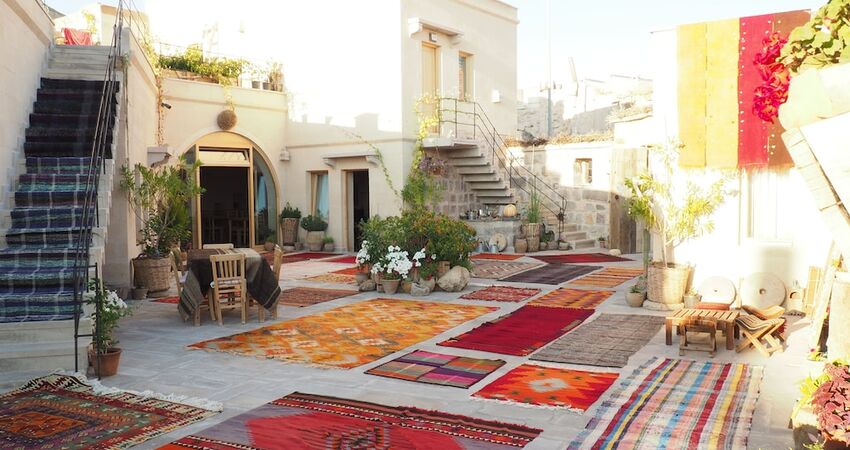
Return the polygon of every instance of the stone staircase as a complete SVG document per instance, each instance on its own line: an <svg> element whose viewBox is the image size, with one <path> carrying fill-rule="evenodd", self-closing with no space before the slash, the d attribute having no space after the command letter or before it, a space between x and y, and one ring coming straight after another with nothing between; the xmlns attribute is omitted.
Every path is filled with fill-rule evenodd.
<svg viewBox="0 0 850 450"><path fill-rule="evenodd" d="M15 372L49 371L57 368L74 369L74 347L73 256L81 230L86 177L109 54L109 47L60 46L55 48L35 102L18 160L16 182L5 203L12 206L0 210L0 345L0 373ZM90 254L91 263L102 267L103 261L114 164L110 158L105 164L98 188L98 204L99 226L93 230ZM116 107L108 129L107 144L112 149L118 94L113 92L111 100ZM81 338L78 342L80 368L86 367L86 350L91 338ZM91 328L91 319L85 316L80 319L80 328L84 333Z"/></svg>

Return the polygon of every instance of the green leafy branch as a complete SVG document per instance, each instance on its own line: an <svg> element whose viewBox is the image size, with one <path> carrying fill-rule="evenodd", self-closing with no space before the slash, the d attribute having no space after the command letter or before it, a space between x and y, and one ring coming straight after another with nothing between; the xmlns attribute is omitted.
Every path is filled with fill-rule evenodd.
<svg viewBox="0 0 850 450"><path fill-rule="evenodd" d="M804 25L796 28L790 33L789 40L782 49L780 59L795 75L808 68L817 68L850 61L850 0L830 0L827 4L820 8L810 21Z"/></svg>

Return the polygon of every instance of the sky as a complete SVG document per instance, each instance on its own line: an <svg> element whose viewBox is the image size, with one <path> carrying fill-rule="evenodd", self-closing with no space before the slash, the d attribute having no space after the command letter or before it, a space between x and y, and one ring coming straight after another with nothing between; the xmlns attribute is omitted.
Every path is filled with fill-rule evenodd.
<svg viewBox="0 0 850 450"><path fill-rule="evenodd" d="M816 9L827 0L556 0L505 0L518 8L520 23L517 30L518 62L518 88L526 90L536 89L548 80L547 24L551 24L551 54L553 81L557 83L568 83L568 59L574 57L578 79L586 78L603 79L610 74L634 76L649 76L651 59L650 36L653 31L671 29L680 24L800 9ZM46 0L49 5L62 12L74 12L92 0ZM132 0L141 9L145 9L145 0Z"/></svg>

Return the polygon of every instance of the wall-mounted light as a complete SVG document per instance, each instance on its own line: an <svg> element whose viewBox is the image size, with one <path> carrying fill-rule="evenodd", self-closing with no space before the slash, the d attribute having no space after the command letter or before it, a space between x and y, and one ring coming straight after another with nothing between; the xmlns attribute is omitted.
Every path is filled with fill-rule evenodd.
<svg viewBox="0 0 850 450"><path fill-rule="evenodd" d="M170 110L172 107L173 106L167 103L163 102L160 105L160 106Z"/></svg>
<svg viewBox="0 0 850 450"><path fill-rule="evenodd" d="M436 43L437 41L437 33L433 32L429 32L428 35L429 41L433 43Z"/></svg>

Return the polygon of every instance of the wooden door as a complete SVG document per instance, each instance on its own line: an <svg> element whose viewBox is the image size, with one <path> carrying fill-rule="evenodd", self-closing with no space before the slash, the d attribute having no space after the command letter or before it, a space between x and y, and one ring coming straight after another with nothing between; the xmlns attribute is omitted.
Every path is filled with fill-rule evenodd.
<svg viewBox="0 0 850 450"><path fill-rule="evenodd" d="M439 48L435 46L423 43L422 48L422 94L435 97L433 102L427 102L422 104L422 112L424 117L432 117L436 114L439 102L437 98L440 89L439 76ZM436 125L429 130L433 134L438 133L438 126Z"/></svg>

